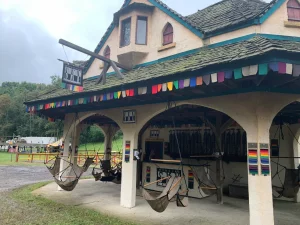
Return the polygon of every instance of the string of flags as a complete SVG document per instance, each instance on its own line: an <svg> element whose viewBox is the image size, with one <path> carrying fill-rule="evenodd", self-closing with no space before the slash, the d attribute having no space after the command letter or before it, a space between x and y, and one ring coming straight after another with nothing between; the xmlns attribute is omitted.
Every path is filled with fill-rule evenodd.
<svg viewBox="0 0 300 225"><path fill-rule="evenodd" d="M27 112L35 112L41 110L46 110L54 108L59 108L64 107L105 101L123 98L130 97L137 95L153 94L154 95L160 92L164 92L187 88L189 87L192 88L198 86L204 85L209 85L212 83L221 83L228 79L235 79L235 80L254 75L263 76L267 75L270 70L277 72L280 74L290 75L296 77L300 77L300 65L292 64L281 62L272 62L256 65L252 65L232 70L225 71L221 71L216 73L209 74L202 76L192 77L184 79L167 82L153 85L150 87L140 87L135 89L131 89L89 96L87 97L72 98L74 99L53 102L49 103L27 106ZM84 88L79 86L75 87L69 84L65 84L67 88L81 88L81 92Z"/></svg>

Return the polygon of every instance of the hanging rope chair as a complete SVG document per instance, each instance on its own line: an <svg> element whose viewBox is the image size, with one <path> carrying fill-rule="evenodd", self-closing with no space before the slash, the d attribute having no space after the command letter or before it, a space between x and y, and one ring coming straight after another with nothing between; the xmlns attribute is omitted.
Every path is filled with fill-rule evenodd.
<svg viewBox="0 0 300 225"><path fill-rule="evenodd" d="M93 167L92 174L94 177L96 182L97 181L108 182L112 182L118 184L122 183L121 182L121 174L122 166L121 162L117 163L113 168L111 165L111 160L100 160L100 168Z"/></svg>
<svg viewBox="0 0 300 225"><path fill-rule="evenodd" d="M76 186L79 180L83 173L87 171L90 165L94 163L94 158L88 157L85 161L84 165L82 167L74 164L66 160L62 159L60 160L63 160L69 164L65 169L61 171L57 174L54 177L55 182L64 190L67 191L72 191Z"/></svg>
<svg viewBox="0 0 300 225"><path fill-rule="evenodd" d="M48 170L52 175L53 176L54 176L59 173L60 165L60 157L57 156L53 158L46 163L45 161L44 164ZM48 167L47 163L54 161L53 160L55 161L49 166Z"/></svg>
<svg viewBox="0 0 300 225"><path fill-rule="evenodd" d="M208 167L206 168L203 167L204 171L203 170L204 175L200 177L196 170L192 167L190 167L196 180L198 184L198 188L199 192L202 197L208 197L213 195L217 193L217 188L215 184L211 178L208 171L209 171ZM204 192L205 196L203 194Z"/></svg>
<svg viewBox="0 0 300 225"><path fill-rule="evenodd" d="M271 187L273 188L273 196L276 198L284 197L288 198L292 198L296 197L299 191L300 187L300 169L289 169L285 168L285 177L284 182L281 187L275 186ZM282 180L280 179L279 179L280 181Z"/></svg>
<svg viewBox="0 0 300 225"><path fill-rule="evenodd" d="M150 183L146 185L144 185L143 192L143 196L145 200L146 200L153 210L160 213L164 211L167 207L171 199L177 194L180 187L180 182L182 178L180 177L172 176L174 177L169 177L158 180ZM152 184L162 181L164 179L168 179L168 181L167 185L161 193L160 195L156 196L151 195L145 188L146 187Z"/></svg>

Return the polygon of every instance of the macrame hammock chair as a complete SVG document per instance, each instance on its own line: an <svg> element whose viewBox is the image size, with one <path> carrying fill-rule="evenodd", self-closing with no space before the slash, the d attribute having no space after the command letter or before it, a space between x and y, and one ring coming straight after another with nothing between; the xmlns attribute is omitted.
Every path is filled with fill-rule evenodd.
<svg viewBox="0 0 300 225"><path fill-rule="evenodd" d="M96 182L97 181L108 182L112 182L117 184L121 184L121 169L122 171L121 163L116 164L113 168L111 165L111 160L100 160L100 168L93 167L92 174L94 177Z"/></svg>
<svg viewBox="0 0 300 225"><path fill-rule="evenodd" d="M196 180L198 184L198 190L202 198L211 196L216 194L217 192L217 187L213 180L211 178L209 174L209 169L207 165L205 169L205 167L203 167L204 171L201 172L205 175L200 176L198 172L192 167L190 167Z"/></svg>
<svg viewBox="0 0 300 225"><path fill-rule="evenodd" d="M177 176L175 175L170 177L166 177L156 181L143 185L143 197L148 203L153 210L160 213L164 211L175 196L176 196L176 203L177 207L187 207L188 205L188 192L189 192L183 168L182 160L182 156L178 139L177 132L178 131L174 130L175 141L176 144L178 149L178 156L180 157L180 161L181 172L183 176ZM150 185L164 180L168 180L166 187L163 190L158 196L155 196L149 193L145 188ZM186 189L186 190L180 192L182 185L181 186L182 181L184 181ZM173 127L174 129L176 128L175 124L174 117L172 117ZM168 102L167 108L168 110L171 106Z"/></svg>
<svg viewBox="0 0 300 225"><path fill-rule="evenodd" d="M292 198L296 197L299 191L300 187L300 167L299 165L299 169L292 169L284 168L285 170L285 176L284 183L282 183L280 178L279 176L279 172L274 175L273 178L274 178L277 174L282 185L281 187L276 186L272 186L273 190L273 196L276 198L284 197L288 198Z"/></svg>
<svg viewBox="0 0 300 225"><path fill-rule="evenodd" d="M44 163L45 165L48 170L52 175L53 176L54 176L59 173L60 165L60 157L57 156L53 158L46 163L45 161ZM49 166L48 167L47 163L52 162L53 160L53 163Z"/></svg>
<svg viewBox="0 0 300 225"><path fill-rule="evenodd" d="M173 176L171 177L167 177L150 183L144 186L142 194L143 194L143 198L146 200L153 210L160 213L164 211L167 207L168 206L170 201L175 197L176 197L176 202L178 207L186 207L188 204L188 199L183 196L180 195L179 190L181 185L182 177L177 176ZM149 193L145 188L146 187L150 185L167 179L168 181L166 186L163 190L158 196L155 196Z"/></svg>
<svg viewBox="0 0 300 225"><path fill-rule="evenodd" d="M51 171L48 167L47 167L50 172L53 176L55 181L63 190L68 191L72 191L76 186L79 180L83 173L87 171L90 165L94 163L94 157L87 157L83 166L79 166L72 163L57 156L54 163L54 166ZM69 164L66 168L61 171L59 171L59 166L58 162L62 160ZM57 170L58 167L58 172Z"/></svg>

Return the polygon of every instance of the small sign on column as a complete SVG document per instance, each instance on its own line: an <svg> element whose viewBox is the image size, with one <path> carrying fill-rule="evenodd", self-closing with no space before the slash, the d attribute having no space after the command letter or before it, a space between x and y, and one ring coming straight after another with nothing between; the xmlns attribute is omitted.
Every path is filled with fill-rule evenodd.
<svg viewBox="0 0 300 225"><path fill-rule="evenodd" d="M125 162L128 163L130 162L130 141L126 141L125 144Z"/></svg>
<svg viewBox="0 0 300 225"><path fill-rule="evenodd" d="M252 176L258 175L258 158L257 147L258 149L257 143L248 143L248 160L249 170L249 174L254 175Z"/></svg>

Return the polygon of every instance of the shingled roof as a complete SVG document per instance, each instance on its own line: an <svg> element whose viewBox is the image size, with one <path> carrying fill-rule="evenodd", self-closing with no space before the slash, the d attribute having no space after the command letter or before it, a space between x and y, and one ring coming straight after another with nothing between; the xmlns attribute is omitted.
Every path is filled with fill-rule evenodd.
<svg viewBox="0 0 300 225"><path fill-rule="evenodd" d="M300 42L289 40L276 40L267 38L260 35L256 35L250 39L243 41L218 47L209 47L209 46L201 48L196 52L185 56L142 67L140 67L124 73L125 77L124 79L120 79L113 75L108 76L105 85L96 84L96 80L84 80L84 92L100 92L106 89L111 89L115 88L119 90L124 88L124 86L136 83L142 81L146 86L148 81L154 80L158 78L163 78L172 80L172 76L178 74L186 72L200 70L212 66L228 63L233 63L237 61L250 58L268 53L275 50L286 52L300 53ZM57 89L40 96L29 102L34 102L42 100L58 98L65 96L80 95L83 93L74 92L64 89Z"/></svg>
<svg viewBox="0 0 300 225"><path fill-rule="evenodd" d="M250 20L254 18L264 11L270 4L259 0L224 0L215 4L186 17L186 18L193 26L202 31L206 34L238 24Z"/></svg>

